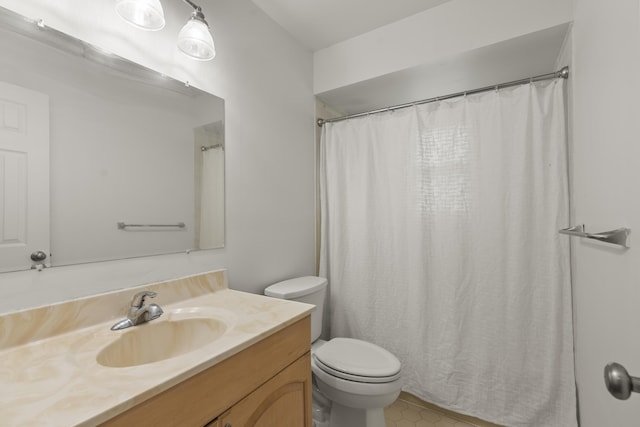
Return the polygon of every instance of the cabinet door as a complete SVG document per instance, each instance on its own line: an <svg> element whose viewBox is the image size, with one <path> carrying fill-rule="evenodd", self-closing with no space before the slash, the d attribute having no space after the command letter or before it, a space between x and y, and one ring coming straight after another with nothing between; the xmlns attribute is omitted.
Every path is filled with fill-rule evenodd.
<svg viewBox="0 0 640 427"><path fill-rule="evenodd" d="M236 404L228 411L220 417L220 426L227 427L311 427L311 382L310 359L309 353L302 357Z"/></svg>

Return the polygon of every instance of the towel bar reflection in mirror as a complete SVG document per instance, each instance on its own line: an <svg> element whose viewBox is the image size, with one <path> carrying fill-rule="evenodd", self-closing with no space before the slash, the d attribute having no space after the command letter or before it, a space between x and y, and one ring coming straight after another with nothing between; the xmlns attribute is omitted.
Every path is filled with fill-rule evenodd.
<svg viewBox="0 0 640 427"><path fill-rule="evenodd" d="M122 222L117 222L117 229L124 230L128 228L168 228L166 227L173 228L177 228L184 229L186 226L184 222L180 222L175 224L129 224Z"/></svg>

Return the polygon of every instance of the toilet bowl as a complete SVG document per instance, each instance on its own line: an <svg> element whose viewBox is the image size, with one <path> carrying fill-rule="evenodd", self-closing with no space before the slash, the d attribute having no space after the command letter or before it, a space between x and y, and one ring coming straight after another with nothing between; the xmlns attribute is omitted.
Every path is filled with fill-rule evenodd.
<svg viewBox="0 0 640 427"><path fill-rule="evenodd" d="M399 395L401 387L400 373L401 365L398 359L390 352L372 343L350 338L334 338L328 341L320 340L327 281L322 277L308 276L277 283L266 288L265 295L313 304L316 306L311 315L312 334L311 366L315 387L313 393L319 393L331 402L329 421L329 427L385 427L384 408L394 402Z"/></svg>
<svg viewBox="0 0 640 427"><path fill-rule="evenodd" d="M311 366L319 391L332 402L329 427L385 427L384 408L396 400L401 390L400 371L400 362L390 352L369 342L347 338L335 338L312 350Z"/></svg>

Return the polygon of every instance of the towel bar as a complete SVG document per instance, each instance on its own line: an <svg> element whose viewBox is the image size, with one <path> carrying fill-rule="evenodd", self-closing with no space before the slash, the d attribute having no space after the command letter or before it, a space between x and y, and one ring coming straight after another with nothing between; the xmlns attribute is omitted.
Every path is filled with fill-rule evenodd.
<svg viewBox="0 0 640 427"><path fill-rule="evenodd" d="M631 231L629 228L620 228L613 230L597 233L586 233L584 224L579 225L559 230L559 233L568 235L597 240L602 242L614 244L628 248L627 239Z"/></svg>
<svg viewBox="0 0 640 427"><path fill-rule="evenodd" d="M166 227L170 227L185 228L186 226L184 222L180 222L175 224L127 224L123 222L118 222L117 224L117 228L121 230L132 227L143 228L151 228Z"/></svg>

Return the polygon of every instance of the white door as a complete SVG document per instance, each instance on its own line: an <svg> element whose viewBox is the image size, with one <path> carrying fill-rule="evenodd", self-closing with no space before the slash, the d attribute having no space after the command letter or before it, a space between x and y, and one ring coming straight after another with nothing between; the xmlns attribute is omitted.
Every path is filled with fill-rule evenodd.
<svg viewBox="0 0 640 427"><path fill-rule="evenodd" d="M640 427L640 394L634 393L626 400L615 399L605 388L604 367L611 362L621 363L632 376L640 376L640 104L640 0L619 0L607 2L599 0L574 0L575 16L573 30L573 154L573 194L576 223L584 223L590 233L628 226L631 230L629 250L584 239L572 238L574 243L575 268L573 272L575 303L576 369L582 427Z"/></svg>
<svg viewBox="0 0 640 427"><path fill-rule="evenodd" d="M34 263L30 257L32 253L39 251L49 254L49 99L47 95L0 81L0 271L9 271L27 268Z"/></svg>

